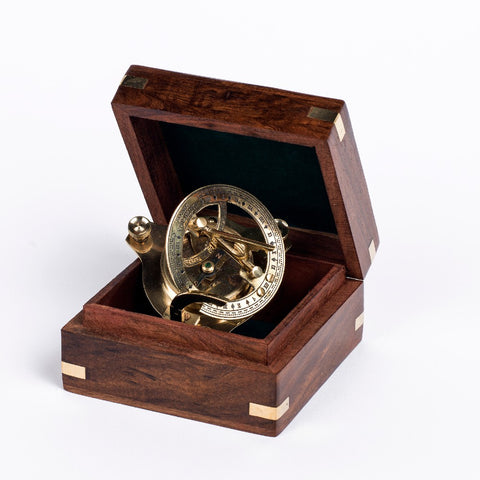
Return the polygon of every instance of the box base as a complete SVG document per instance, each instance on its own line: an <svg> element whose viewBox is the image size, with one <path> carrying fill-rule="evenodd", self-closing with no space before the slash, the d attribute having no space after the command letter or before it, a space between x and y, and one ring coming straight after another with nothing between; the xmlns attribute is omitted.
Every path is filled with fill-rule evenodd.
<svg viewBox="0 0 480 480"><path fill-rule="evenodd" d="M268 363L232 357L200 350L184 348L147 337L132 337L120 338L110 333L95 333L83 325L84 313L80 313L62 329L62 360L65 366L63 376L64 388L71 392L264 435L276 436L285 428L309 399L360 341L363 328L358 319L363 315L363 284L359 281L347 279L337 291L327 299L295 333L293 337Z"/></svg>

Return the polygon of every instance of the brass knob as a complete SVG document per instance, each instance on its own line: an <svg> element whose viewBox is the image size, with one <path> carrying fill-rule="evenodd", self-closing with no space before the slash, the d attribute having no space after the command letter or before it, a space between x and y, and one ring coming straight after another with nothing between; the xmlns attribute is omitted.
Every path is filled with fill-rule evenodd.
<svg viewBox="0 0 480 480"><path fill-rule="evenodd" d="M275 219L275 221L280 230L281 233L284 240L287 238L289 231L289 226L287 222L285 220L281 219Z"/></svg>
<svg viewBox="0 0 480 480"><path fill-rule="evenodd" d="M135 216L129 221L128 228L129 234L132 238L138 242L144 242L149 236L152 230L151 223L146 217L140 216Z"/></svg>

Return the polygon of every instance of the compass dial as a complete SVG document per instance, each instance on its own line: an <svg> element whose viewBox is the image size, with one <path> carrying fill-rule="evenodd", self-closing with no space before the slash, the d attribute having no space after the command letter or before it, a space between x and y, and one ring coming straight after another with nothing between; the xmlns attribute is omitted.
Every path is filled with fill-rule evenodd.
<svg viewBox="0 0 480 480"><path fill-rule="evenodd" d="M281 283L285 267L285 247L281 232L275 220L265 206L254 196L240 188L228 185L217 184L200 188L189 195L178 206L173 215L166 234L165 257L169 275L176 289L182 293L215 293L215 284L220 282L225 301L223 305L205 302L201 305L200 313L216 319L235 321L248 318L266 306L276 293ZM256 222L255 235L242 235L239 228L227 220L229 204L239 208ZM219 209L217 216L201 216L204 210L215 206ZM226 283L231 285L231 292L224 292Z"/></svg>

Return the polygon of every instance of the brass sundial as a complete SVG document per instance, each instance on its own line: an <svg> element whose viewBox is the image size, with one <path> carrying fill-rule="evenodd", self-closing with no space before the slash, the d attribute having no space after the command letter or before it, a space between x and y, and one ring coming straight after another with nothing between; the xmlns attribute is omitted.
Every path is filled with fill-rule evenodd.
<svg viewBox="0 0 480 480"><path fill-rule="evenodd" d="M143 217L134 217L129 223L128 243L141 259L144 290L151 304L162 317L230 332L267 306L280 287L285 268L286 239L289 227L285 221L274 218L263 204L251 194L235 186L216 184L200 188L189 195L180 203L173 214L168 227L156 224ZM229 214L229 208L244 215ZM245 222L246 217L254 221Z"/></svg>

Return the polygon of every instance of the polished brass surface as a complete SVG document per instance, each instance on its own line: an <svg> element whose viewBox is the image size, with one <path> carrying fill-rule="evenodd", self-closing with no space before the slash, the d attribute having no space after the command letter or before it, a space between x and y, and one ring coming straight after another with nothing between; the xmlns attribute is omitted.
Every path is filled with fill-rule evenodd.
<svg viewBox="0 0 480 480"><path fill-rule="evenodd" d="M202 271L207 274L210 274L214 272L215 270L215 265L213 262L209 261L205 261L202 265Z"/></svg>
<svg viewBox="0 0 480 480"><path fill-rule="evenodd" d="M141 216L132 218L128 226L129 233L126 240L142 261L142 279L145 292L151 304L162 317L195 325L208 327L230 332L264 307L271 301L279 287L284 274L288 229L288 225L285 221L273 218L266 208L254 196L236 187L225 185L210 185L194 191L182 201L173 214L168 227L158 225ZM255 221L255 226L247 228L233 221L228 215L228 204L232 204L241 209ZM212 207L218 211L212 214Z"/></svg>
<svg viewBox="0 0 480 480"><path fill-rule="evenodd" d="M62 361L61 364L61 368L62 374L70 376L81 379L86 379L86 368L83 366L78 365Z"/></svg>
<svg viewBox="0 0 480 480"><path fill-rule="evenodd" d="M288 396L280 405L276 407L272 407L264 405L253 403L249 403L249 415L275 421L279 420L288 410L290 405L289 398Z"/></svg>
<svg viewBox="0 0 480 480"><path fill-rule="evenodd" d="M136 216L131 219L128 225L129 235L135 240L139 242L143 242L149 237L151 230L151 222L145 217L140 216Z"/></svg>
<svg viewBox="0 0 480 480"><path fill-rule="evenodd" d="M355 331L359 329L359 328L363 326L364 322L364 313L362 312L355 320Z"/></svg>
<svg viewBox="0 0 480 480"><path fill-rule="evenodd" d="M122 80L120 86L125 87L140 89L144 89L147 83L148 83L148 79L140 77L131 76L129 75L125 75Z"/></svg>
<svg viewBox="0 0 480 480"><path fill-rule="evenodd" d="M288 223L285 220L281 219L275 219L276 223L280 230L284 239L285 240L288 235L289 227Z"/></svg>
<svg viewBox="0 0 480 480"><path fill-rule="evenodd" d="M341 143L346 133L344 125L343 120L340 114L338 114L334 122L339 138L339 140Z"/></svg>
<svg viewBox="0 0 480 480"><path fill-rule="evenodd" d="M327 122L332 123L334 122L338 114L338 113L332 110L312 106L309 110L308 115L306 115L310 118Z"/></svg>
<svg viewBox="0 0 480 480"><path fill-rule="evenodd" d="M376 254L376 248L374 240L372 240L370 244L368 250L371 261L372 263Z"/></svg>
<svg viewBox="0 0 480 480"><path fill-rule="evenodd" d="M137 242L130 233L125 240L138 255L142 262L142 279L145 292L150 302L160 315L165 316L166 312L169 312L169 307L172 299L176 294L172 287L168 282L162 281L162 254L164 249L166 229L165 226L155 224L151 221L151 231L147 242Z"/></svg>
<svg viewBox="0 0 480 480"><path fill-rule="evenodd" d="M245 245L249 246L252 251L257 251L261 250L268 251L272 251L276 248L271 245L251 239L245 238L237 234L231 234L224 231L220 231L207 226L202 229L202 233L204 233L212 238L220 238L229 242L234 242L234 246L241 245Z"/></svg>
<svg viewBox="0 0 480 480"><path fill-rule="evenodd" d="M330 123L333 123L337 131L340 142L342 142L346 132L344 127L343 120L340 114L332 110L312 106L309 110L307 116L310 118L323 121Z"/></svg>

